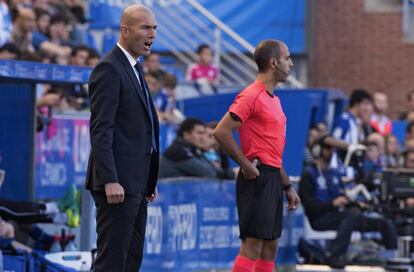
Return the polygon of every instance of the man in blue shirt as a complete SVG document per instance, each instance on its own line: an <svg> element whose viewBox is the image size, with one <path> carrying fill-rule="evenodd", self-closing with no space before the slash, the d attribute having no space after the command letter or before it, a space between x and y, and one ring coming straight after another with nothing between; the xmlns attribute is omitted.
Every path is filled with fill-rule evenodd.
<svg viewBox="0 0 414 272"><path fill-rule="evenodd" d="M327 251L328 263L330 266L340 268L346 265L345 255L349 244L352 232L357 231L365 232L370 231L379 231L382 237L383 243L387 249L396 249L397 245L397 232L393 223L389 220L382 218L372 218L362 213L360 209L355 206L352 207L349 199L343 194L344 188L338 170L330 167L330 161L334 150L322 140L317 143L318 147L312 147L315 158L315 163L305 169L301 177L299 193L302 200L305 212L313 229L321 231L332 230L337 231L337 236Z"/></svg>

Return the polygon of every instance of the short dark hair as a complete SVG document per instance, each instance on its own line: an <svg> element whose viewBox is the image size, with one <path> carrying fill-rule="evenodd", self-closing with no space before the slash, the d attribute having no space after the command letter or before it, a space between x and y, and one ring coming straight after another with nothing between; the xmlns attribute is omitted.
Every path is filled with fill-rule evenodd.
<svg viewBox="0 0 414 272"><path fill-rule="evenodd" d="M49 16L49 17L51 16L49 12L43 9L36 8L34 11L36 16L36 19L37 21L40 17L45 16Z"/></svg>
<svg viewBox="0 0 414 272"><path fill-rule="evenodd" d="M98 52L93 48L89 48L89 53L88 60L94 58L100 58L100 56Z"/></svg>
<svg viewBox="0 0 414 272"><path fill-rule="evenodd" d="M52 16L50 20L50 25L58 23L61 23L68 24L68 19L62 14L58 14L53 16Z"/></svg>
<svg viewBox="0 0 414 272"><path fill-rule="evenodd" d="M354 89L352 93L350 98L350 102L349 106L352 107L363 102L365 100L367 100L371 102L372 104L372 97L366 90L362 89Z"/></svg>
<svg viewBox="0 0 414 272"><path fill-rule="evenodd" d="M254 59L258 67L259 72L266 72L268 69L269 60L272 58L276 58L279 59L280 57L281 52L280 47L280 42L276 40L263 40L256 48L254 54Z"/></svg>
<svg viewBox="0 0 414 272"><path fill-rule="evenodd" d="M9 43L5 43L1 48L0 46L0 52L4 52L5 51L16 54L19 57L21 54L22 53L18 46L14 43L8 42Z"/></svg>
<svg viewBox="0 0 414 272"><path fill-rule="evenodd" d="M177 80L176 76L171 73L167 73L169 72L165 73L165 75L164 85L166 88L170 88L172 89L176 88L177 84Z"/></svg>
<svg viewBox="0 0 414 272"><path fill-rule="evenodd" d="M199 45L196 51L197 54L201 54L203 50L208 49L212 50L211 49L211 47L207 44L202 44L200 45Z"/></svg>
<svg viewBox="0 0 414 272"><path fill-rule="evenodd" d="M402 154L404 159L404 163L405 163L409 154L414 153L414 149L410 148L407 149L402 152Z"/></svg>
<svg viewBox="0 0 414 272"><path fill-rule="evenodd" d="M161 84L164 84L166 75L166 74L167 73L162 70L156 70L158 71L149 72L145 74L145 76L149 76L154 78L158 81L163 83Z"/></svg>
<svg viewBox="0 0 414 272"><path fill-rule="evenodd" d="M77 55L80 51L84 51L88 52L88 57L90 53L90 48L88 46L84 45L78 45L80 46L76 46L72 48L71 55L73 57Z"/></svg>
<svg viewBox="0 0 414 272"><path fill-rule="evenodd" d="M184 132L191 132L194 128L196 125L200 125L204 127L205 127L205 125L200 119L194 118L186 118L181 124L177 132L177 134L179 137L183 137Z"/></svg>

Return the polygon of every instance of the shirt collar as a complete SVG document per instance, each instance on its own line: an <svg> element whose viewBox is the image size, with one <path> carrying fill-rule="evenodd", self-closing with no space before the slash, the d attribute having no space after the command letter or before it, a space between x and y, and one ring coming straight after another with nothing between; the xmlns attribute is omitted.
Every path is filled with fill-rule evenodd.
<svg viewBox="0 0 414 272"><path fill-rule="evenodd" d="M134 59L134 58L126 49L122 47L123 46L119 44L121 43L117 43L117 45L123 52L126 56L129 62L132 67L135 67L136 63L139 62L139 57L138 59Z"/></svg>

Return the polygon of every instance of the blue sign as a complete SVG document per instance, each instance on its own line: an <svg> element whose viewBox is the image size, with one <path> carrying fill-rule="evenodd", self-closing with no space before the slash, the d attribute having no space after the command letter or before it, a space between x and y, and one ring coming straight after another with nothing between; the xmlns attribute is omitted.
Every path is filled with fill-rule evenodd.
<svg viewBox="0 0 414 272"><path fill-rule="evenodd" d="M89 120L89 114L81 115L78 114L73 116L61 115L54 116L46 126L42 132L37 133L36 137L35 154L35 176L34 199L57 198L62 197L69 185L74 184L80 187L84 185L87 166L90 151ZM163 124L160 127L160 149L162 153L175 138L176 131L176 127Z"/></svg>
<svg viewBox="0 0 414 272"><path fill-rule="evenodd" d="M61 116L55 116L42 132L37 133L36 137L35 160L35 176L34 199L54 198L58 198L63 196L65 190L69 185L74 184L81 186L84 184L90 150L89 131L89 116L72 118Z"/></svg>
<svg viewBox="0 0 414 272"><path fill-rule="evenodd" d="M145 243L144 258L142 271L188 271L217 268L230 268L238 252L240 246L238 220L236 205L235 186L235 181L225 181L196 179L178 180L159 181L159 197L155 203L149 205ZM303 212L301 209L292 213L284 210L284 221L282 235L279 245L277 264L296 264L296 249L298 241L303 231Z"/></svg>

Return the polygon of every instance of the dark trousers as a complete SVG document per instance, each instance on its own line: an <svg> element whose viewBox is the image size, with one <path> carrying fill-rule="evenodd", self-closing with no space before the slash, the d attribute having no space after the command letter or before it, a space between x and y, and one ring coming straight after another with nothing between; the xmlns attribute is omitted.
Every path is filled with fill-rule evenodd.
<svg viewBox="0 0 414 272"><path fill-rule="evenodd" d="M367 232L372 231L380 231L384 245L388 249L397 249L397 231L395 226L392 221L382 218L372 218L365 216L358 208L353 208L342 212L337 211L321 214L318 218L314 218L311 223L313 228L320 231L332 230L337 231L337 235L334 241L332 241L329 251L332 256L338 256L346 253L351 237L353 231Z"/></svg>
<svg viewBox="0 0 414 272"><path fill-rule="evenodd" d="M97 236L97 255L94 264L94 272L138 272L142 262L147 212L147 202L144 194L136 195L126 195L123 203L117 204L108 204L105 193L103 192L91 192L95 202L96 210Z"/></svg>

